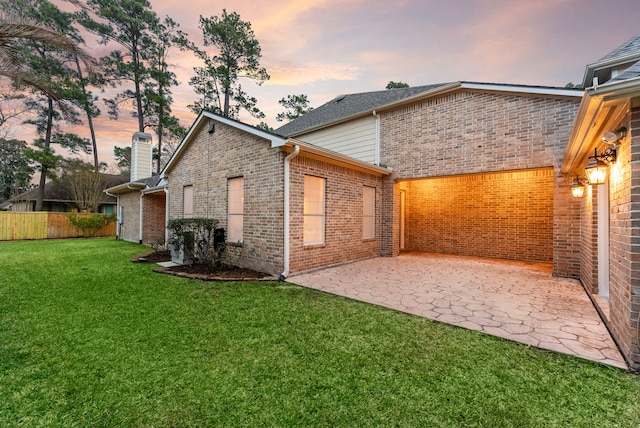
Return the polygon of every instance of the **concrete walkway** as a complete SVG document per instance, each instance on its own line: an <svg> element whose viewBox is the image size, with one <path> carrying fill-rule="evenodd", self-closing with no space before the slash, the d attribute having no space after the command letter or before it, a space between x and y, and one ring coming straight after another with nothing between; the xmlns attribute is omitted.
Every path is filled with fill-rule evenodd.
<svg viewBox="0 0 640 428"><path fill-rule="evenodd" d="M293 283L353 299L371 303L526 344L576 356L621 368L628 368L605 326L583 288L577 280L552 277L551 265L428 253L406 253L396 258L374 258L303 274L292 276L287 280Z"/></svg>

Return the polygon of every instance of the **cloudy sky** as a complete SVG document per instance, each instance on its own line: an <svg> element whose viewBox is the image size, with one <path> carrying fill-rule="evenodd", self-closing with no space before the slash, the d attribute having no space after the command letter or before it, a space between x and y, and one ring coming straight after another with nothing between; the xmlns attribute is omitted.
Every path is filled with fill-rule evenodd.
<svg viewBox="0 0 640 428"><path fill-rule="evenodd" d="M481 82L557 86L581 82L586 64L594 62L640 31L640 5L637 0L438 0L271 0L267 1L255 0L150 0L153 8L160 16L170 15L193 40L201 44L201 33L197 26L200 14L207 17L221 14L222 8L239 13L242 19L250 22L262 49L262 63L272 78L260 87L251 81L242 82L244 90L259 99L258 107L266 113L265 121L275 128L281 125L274 118L282 109L276 101L289 94L307 94L313 106L318 106L340 94L382 90L390 80L406 82L413 86L462 80ZM185 107L197 98L187 83L197 62L189 56L176 51L170 58L181 85L174 89L174 112L188 128L196 117ZM113 163L113 145L127 146L137 125L124 112L118 121L100 119L98 130L101 160ZM243 114L241 120L256 123L249 115ZM17 128L14 136L21 138L22 129ZM92 52L98 54L101 48L97 47Z"/></svg>

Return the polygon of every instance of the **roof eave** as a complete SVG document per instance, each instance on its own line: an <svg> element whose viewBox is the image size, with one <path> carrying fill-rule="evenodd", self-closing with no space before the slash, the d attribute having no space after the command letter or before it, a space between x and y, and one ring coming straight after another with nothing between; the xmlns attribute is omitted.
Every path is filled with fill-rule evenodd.
<svg viewBox="0 0 640 428"><path fill-rule="evenodd" d="M270 141L272 147L278 147L284 144L285 138L256 128L238 121L232 120L216 114L206 111L202 111L198 116L181 142L178 146L174 153L160 173L160 177L164 178L165 174L170 172L182 155L189 143L192 137L196 134L205 118L216 121Z"/></svg>
<svg viewBox="0 0 640 428"><path fill-rule="evenodd" d="M601 144L601 136L608 130L612 129L622 121L628 110L629 99L636 96L640 96L640 77L624 81L616 82L592 88L586 90L584 97L577 113L561 166L561 172L565 174L579 173L586 164L593 148Z"/></svg>
<svg viewBox="0 0 640 428"><path fill-rule="evenodd" d="M111 187L104 190L104 193L116 195L117 194L126 193L133 190L144 190L147 186L146 184L137 182L127 182L129 183L124 183L120 185Z"/></svg>
<svg viewBox="0 0 640 428"><path fill-rule="evenodd" d="M389 176L393 171L393 169L372 164L334 152L322 148L302 141L290 138L286 142L281 148L286 151L292 151L295 146L299 146L301 155L303 155L333 164L379 176Z"/></svg>
<svg viewBox="0 0 640 428"><path fill-rule="evenodd" d="M592 86L593 77L596 71L599 70L613 67L617 65L623 64L640 60L640 53L635 53L624 56L611 58L607 60L595 62L587 65L585 69L585 73L583 79L583 86L588 87Z"/></svg>
<svg viewBox="0 0 640 428"><path fill-rule="evenodd" d="M365 110L361 112L319 125L291 135L294 138L325 128L333 126L359 118L371 115L375 112L380 112L396 108L422 100L434 97L460 89L465 89L529 94L562 97L582 98L582 92L576 91L571 89L557 88L559 89L520 86L512 85L488 84L458 81L442 85L427 91L389 103Z"/></svg>

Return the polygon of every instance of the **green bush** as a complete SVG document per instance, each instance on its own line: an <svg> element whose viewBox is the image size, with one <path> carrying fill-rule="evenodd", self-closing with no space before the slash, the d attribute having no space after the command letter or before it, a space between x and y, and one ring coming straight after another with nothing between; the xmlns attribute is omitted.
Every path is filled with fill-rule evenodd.
<svg viewBox="0 0 640 428"><path fill-rule="evenodd" d="M67 215L72 225L82 230L83 236L87 236L87 234L92 237L103 227L115 221L116 221L116 214L100 214L96 213L87 215L87 214L78 215L74 213Z"/></svg>
<svg viewBox="0 0 640 428"><path fill-rule="evenodd" d="M188 218L184 219L173 219L169 221L168 226L170 233L169 243L177 247L183 247L185 251L193 250L193 257L196 262L217 265L221 264L222 254L224 250L224 245L220 245L216 248L214 244L214 238L218 223L218 220L209 218Z"/></svg>

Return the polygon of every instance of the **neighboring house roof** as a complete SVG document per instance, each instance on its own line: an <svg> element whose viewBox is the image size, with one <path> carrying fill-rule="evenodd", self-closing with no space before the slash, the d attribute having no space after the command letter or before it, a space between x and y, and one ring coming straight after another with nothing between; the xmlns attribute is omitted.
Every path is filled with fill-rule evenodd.
<svg viewBox="0 0 640 428"><path fill-rule="evenodd" d="M612 70L622 71L623 75L624 70L632 66L640 61L640 34L637 34L597 61L586 66L585 73L583 80L583 87L588 88L592 86L594 77L598 77L598 85L603 84L611 79L612 74Z"/></svg>
<svg viewBox="0 0 640 428"><path fill-rule="evenodd" d="M4 211L9 209L11 207L12 203L12 202L8 200L1 203L0 204L0 211Z"/></svg>
<svg viewBox="0 0 640 428"><path fill-rule="evenodd" d="M583 94L581 90L542 86L484 83L460 81L455 82L361 93L341 95L313 110L275 130L276 133L287 137L298 137L306 133L353 119L371 114L376 111L397 107L403 104L434 96L440 95L445 92L462 89L468 89L546 95L579 97Z"/></svg>
<svg viewBox="0 0 640 428"><path fill-rule="evenodd" d="M68 191L59 182L51 181L45 184L43 201L52 202L60 202L73 203L68 194ZM29 201L35 201L37 198L38 187L13 197L8 200L12 202ZM105 174L101 174L105 182L105 186L113 186L121 183L127 180L127 177L119 175ZM99 204L115 204L116 200L111 196L104 194Z"/></svg>

